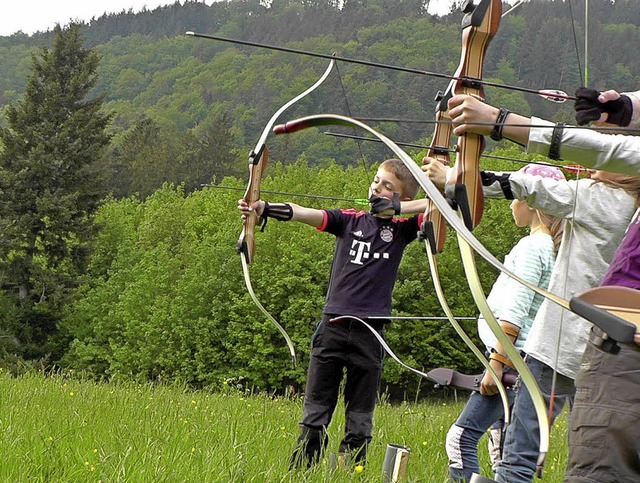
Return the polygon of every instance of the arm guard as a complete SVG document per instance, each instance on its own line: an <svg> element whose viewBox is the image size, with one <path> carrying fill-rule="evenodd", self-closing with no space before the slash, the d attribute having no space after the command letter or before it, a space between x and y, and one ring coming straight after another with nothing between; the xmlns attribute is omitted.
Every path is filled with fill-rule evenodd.
<svg viewBox="0 0 640 483"><path fill-rule="evenodd" d="M293 210L292 206L288 203L269 203L265 201L265 204L263 212L260 218L261 220L261 231L265 230L268 217L273 218L280 221L290 221L293 216Z"/></svg>

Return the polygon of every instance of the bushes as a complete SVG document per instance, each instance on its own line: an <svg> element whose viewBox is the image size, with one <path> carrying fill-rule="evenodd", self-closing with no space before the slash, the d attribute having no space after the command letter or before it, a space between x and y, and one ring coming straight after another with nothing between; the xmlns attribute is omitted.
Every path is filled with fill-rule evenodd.
<svg viewBox="0 0 640 483"><path fill-rule="evenodd" d="M273 326L254 305L245 290L235 243L242 228L236 206L240 193L208 188L185 195L182 189L166 185L142 203L134 199L107 202L97 216L103 227L89 271L91 276L83 286L77 302L68 310L63 325L75 338L62 363L67 367L90 372L96 376L146 380L179 380L196 385L214 385L230 377L242 377L250 385L271 390L304 384L311 334L321 312L333 251L334 238L301 224L270 221L264 233L257 233L257 252L250 269L255 292L270 313L281 322L294 341L300 363L292 369L284 340ZM391 347L409 363L424 368L447 365L471 372L479 366L446 322L402 321L393 323L387 332ZM342 168L334 164L320 170L301 162L287 167L276 165L263 183L263 190L298 192L353 198L364 196L374 171L361 168ZM433 292L424 249L416 242L407 249L394 295L395 310L402 315L443 315ZM474 315L476 311L463 276L453 236L439 259L445 290L457 315ZM418 384L417 378L389 360L385 370L385 384L400 391L413 390ZM505 218L506 203L499 203L488 226L502 235L515 234L510 217ZM243 186L242 180L224 179L223 185ZM484 275L488 288L496 275L485 269ZM284 201L286 197L264 194L265 200ZM317 206L317 200L302 200L302 205ZM503 252L512 245L504 241ZM335 202L324 202L325 206L336 206Z"/></svg>

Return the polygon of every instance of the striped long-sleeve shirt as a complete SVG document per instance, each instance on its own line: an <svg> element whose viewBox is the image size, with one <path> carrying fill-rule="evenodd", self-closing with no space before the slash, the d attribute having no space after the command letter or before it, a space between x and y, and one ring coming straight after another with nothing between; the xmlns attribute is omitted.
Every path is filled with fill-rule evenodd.
<svg viewBox="0 0 640 483"><path fill-rule="evenodd" d="M518 350L522 350L535 316L544 298L503 273L501 273L494 284L487 299L489 305L497 319L509 322L521 328L515 345ZM505 266L524 279L538 286L547 289L555 263L555 255L553 241L550 235L538 232L524 237L517 243L505 258ZM495 348L496 339L484 319L480 317L478 321L479 336L488 348Z"/></svg>

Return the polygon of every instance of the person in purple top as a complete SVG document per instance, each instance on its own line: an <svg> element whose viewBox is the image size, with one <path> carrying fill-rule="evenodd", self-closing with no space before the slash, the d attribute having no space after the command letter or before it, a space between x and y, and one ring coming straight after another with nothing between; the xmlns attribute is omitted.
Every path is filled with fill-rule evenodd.
<svg viewBox="0 0 640 483"><path fill-rule="evenodd" d="M403 252L407 245L416 238L422 221L422 213L409 218L394 217L401 211L400 201L413 199L418 193L419 185L402 160L390 159L382 162L370 186L371 212L338 209L324 210L303 207L292 203L270 203L260 200L250 207L241 199L237 206L244 216L253 209L262 217L271 217L283 221L299 221L336 236L336 241L328 288L322 316L313 335L300 435L291 460L291 467L309 467L320 459L327 444L327 430L337 403L343 374L346 368L344 391L346 419L345 434L338 451L353 454L353 462L364 463L368 444L372 438L373 416L381 376L384 351L380 343L369 329L354 319L332 320L340 316L354 316L364 320L383 336L384 326L391 314L392 293Z"/></svg>
<svg viewBox="0 0 640 483"><path fill-rule="evenodd" d="M594 327L575 382L576 395L570 423L569 454L564 481L574 483L637 483L640 478L640 332L636 331L634 342L612 344L602 330ZM506 138L527 146L527 151L582 164L588 167L625 174L636 175L640 174L640 137L602 133L586 129L571 129L536 118L529 118L495 108L469 96L454 96L449 102L449 113L455 125L454 133L460 135L469 132L484 135L491 134L494 139ZM591 89L581 88L577 90L576 119L580 125L594 120L599 125L640 126L640 92L620 94L614 91L599 92ZM619 286L640 290L640 217L637 211L600 286ZM499 116L502 122L496 123Z"/></svg>

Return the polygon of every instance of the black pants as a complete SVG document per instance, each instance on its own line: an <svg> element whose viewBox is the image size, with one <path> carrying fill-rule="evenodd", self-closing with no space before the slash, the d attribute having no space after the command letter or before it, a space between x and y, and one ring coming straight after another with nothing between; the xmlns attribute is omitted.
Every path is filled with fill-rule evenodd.
<svg viewBox="0 0 640 483"><path fill-rule="evenodd" d="M344 389L346 412L345 436L340 444L340 451L357 451L356 460L363 460L366 454L366 445L372 440L373 413L377 399L383 363L384 349L368 328L358 321L347 319L336 322L329 322L330 316L325 316L318 325L312 340L312 348L305 395L301 439L309 438L309 429L316 430L310 433L320 437L325 437L324 432L329 424L336 406L343 374L346 368L346 379ZM366 321L383 336L383 323L379 319Z"/></svg>

